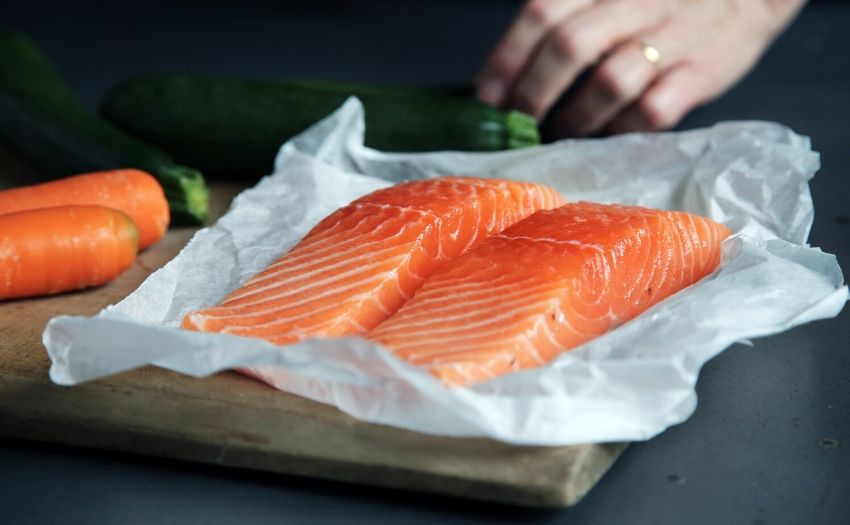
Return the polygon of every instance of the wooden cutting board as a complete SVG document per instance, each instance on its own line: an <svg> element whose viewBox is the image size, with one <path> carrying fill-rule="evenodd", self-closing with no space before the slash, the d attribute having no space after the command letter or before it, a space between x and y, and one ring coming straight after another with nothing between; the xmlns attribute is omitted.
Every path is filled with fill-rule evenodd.
<svg viewBox="0 0 850 525"><path fill-rule="evenodd" d="M165 239L141 254L133 266L113 282L96 289L52 297L0 303L0 435L63 443L229 466L532 506L569 506L578 501L613 463L626 444L593 444L553 448L512 446L485 439L441 438L358 421L331 407L284 393L230 371L199 380L151 366L70 388L54 385L48 378L49 360L40 338L48 319L61 314L92 315L107 305L120 301L154 271L175 255L195 232L190 228L171 229ZM240 188L232 185L213 185L213 217L220 216Z"/></svg>

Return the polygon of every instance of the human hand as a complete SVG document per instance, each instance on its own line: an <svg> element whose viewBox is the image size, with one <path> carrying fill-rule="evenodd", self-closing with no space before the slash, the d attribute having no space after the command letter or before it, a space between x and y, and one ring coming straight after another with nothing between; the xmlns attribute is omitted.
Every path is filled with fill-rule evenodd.
<svg viewBox="0 0 850 525"><path fill-rule="evenodd" d="M776 36L790 21L806 0L800 0L529 0L490 56L477 82L477 96L488 103L522 110L541 120L547 116L556 136L581 136L594 134L660 130L672 127L690 110L720 95L748 71ZM562 105L552 106L586 69L589 73L587 81L577 88Z"/></svg>

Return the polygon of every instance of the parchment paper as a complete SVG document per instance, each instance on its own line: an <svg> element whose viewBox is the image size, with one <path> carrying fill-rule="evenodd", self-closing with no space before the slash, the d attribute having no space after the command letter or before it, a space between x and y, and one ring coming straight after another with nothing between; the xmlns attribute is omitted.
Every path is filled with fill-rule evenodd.
<svg viewBox="0 0 850 525"><path fill-rule="evenodd" d="M695 384L701 365L734 342L779 332L809 321L837 315L849 295L835 257L805 244L814 214L808 183L820 164L807 139L777 124L753 122L723 123L712 128L680 133L626 135L602 140L567 141L513 152L482 154L444 152L425 154L385 154L363 147L363 109L358 100L350 99L335 113L284 145L276 159L274 173L236 198L227 214L211 227L199 231L181 253L124 300L91 318L63 316L51 319L42 337L52 362L50 374L54 382L67 386L151 363L197 377L236 367L257 366L275 387L339 407L357 418L429 433L456 436L485 436L511 443L549 445L646 439L687 418L696 407ZM463 174L541 182L557 188L567 199L626 203L698 213L728 224L736 234L725 242L721 268L713 275L660 303L632 321L560 357L548 367L515 373L468 388L447 388L430 375L393 357L380 347L357 337L330 340L314 339L281 348L257 339L183 331L177 328L185 312L213 304L293 246L322 217L359 196L403 179L444 175Z"/></svg>

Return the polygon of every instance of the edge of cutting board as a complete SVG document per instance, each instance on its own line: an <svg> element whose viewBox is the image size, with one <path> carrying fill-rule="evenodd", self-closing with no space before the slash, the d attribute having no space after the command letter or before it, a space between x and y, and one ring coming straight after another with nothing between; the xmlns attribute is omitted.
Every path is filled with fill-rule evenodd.
<svg viewBox="0 0 850 525"><path fill-rule="evenodd" d="M621 443L549 447L512 446L490 440L437 437L359 421L325 405L277 391L231 372L200 379L187 378L161 369L147 368L75 387L61 387L41 379L5 374L0 383L0 435L279 473L530 506L569 506L580 500L612 464L626 445Z"/></svg>

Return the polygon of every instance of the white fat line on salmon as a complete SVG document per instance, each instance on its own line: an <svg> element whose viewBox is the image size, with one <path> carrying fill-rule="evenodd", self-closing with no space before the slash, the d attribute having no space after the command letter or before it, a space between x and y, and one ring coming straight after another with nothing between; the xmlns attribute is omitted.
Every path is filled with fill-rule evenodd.
<svg viewBox="0 0 850 525"><path fill-rule="evenodd" d="M685 285L685 265L677 265L675 258L676 251L680 251L681 245L676 243L675 229L673 222L677 216L671 214L665 218L668 223L663 230L661 237L661 244L666 247L662 251L662 261L658 264L662 265L662 271L663 279L658 287L662 295L667 296L673 291L680 289Z"/></svg>
<svg viewBox="0 0 850 525"><path fill-rule="evenodd" d="M578 320L582 326L590 326L606 318L611 312L611 297L609 283L605 282L605 289L600 293L592 295L593 302L585 301L582 296L582 285L589 286L580 278L573 278L578 280L578 285L565 285L562 293L550 299L559 302L558 307L552 310L549 315L554 313L559 323L569 323L576 335L587 334L595 334L595 331L586 332L578 329L574 323ZM593 312L603 307L609 314L594 315ZM569 319L564 313L570 311Z"/></svg>
<svg viewBox="0 0 850 525"><path fill-rule="evenodd" d="M423 304L444 303L444 306L402 316L404 323L394 323L394 327L398 328L403 327L426 325L430 322L413 322L417 319L427 318L431 315L438 315L460 309L467 309L473 306L507 300L517 296L527 295L541 289L550 289L554 285L550 282L542 285L505 294L501 294L502 290L511 289L522 286L525 282L540 280L533 277L520 282L510 281L510 274L504 274L507 284L496 286L491 286L492 281L484 283L472 283L467 286L475 291L457 294L455 289L450 289L437 298L433 298L437 293L424 293L434 291L427 287L421 290L416 296L415 302L407 306L419 309ZM598 309L600 300L591 303L581 300L581 294L577 294L570 303L574 312L580 316L582 311ZM610 318L613 324L619 323L622 315L614 310L610 300L606 316ZM490 297L480 300L446 303L462 297ZM610 294L610 287L614 280L609 278L605 283L605 290L597 296L600 297ZM646 258L650 257L649 250L641 250L647 252ZM639 275L644 276L643 267ZM444 292L444 287L440 287L440 292ZM468 314L460 317L470 317ZM456 319L450 318L444 322ZM499 296L494 300L493 295ZM613 253L608 256L615 257ZM405 314L404 310L399 314Z"/></svg>
<svg viewBox="0 0 850 525"><path fill-rule="evenodd" d="M326 316L320 315L339 310L340 304L344 306L361 304L361 297L355 297L338 303L333 303L321 308L290 317L278 318L271 322L254 325L225 325L219 331L223 333L273 339L278 339L282 337L291 338L293 333L303 337L308 337L312 335L319 336L323 333L322 328L336 325L340 319L338 315ZM288 326L282 333L278 327L282 325ZM301 320L302 324L296 324Z"/></svg>
<svg viewBox="0 0 850 525"><path fill-rule="evenodd" d="M605 254L605 249L602 245L595 243L590 243L579 240L562 240L544 237L537 237L521 236L501 233L492 237L508 240L523 240L531 242L539 242L577 246L581 248L587 248Z"/></svg>
<svg viewBox="0 0 850 525"><path fill-rule="evenodd" d="M282 305L278 308L272 308L254 313L241 315L237 314L214 317L210 316L210 320L217 320L224 324L227 320L236 320L237 324L224 325L232 328L241 327L248 331L263 327L281 324L300 319L307 319L322 312L333 310L338 307L340 303L335 302L324 308L310 310L294 317L279 318L284 312L295 309L300 309L319 296L314 296L310 300ZM387 316L392 315L397 307L390 311L374 294L376 290L395 282L400 300L400 304L409 297L400 286L400 280L398 276L398 268L384 273L382 278L376 282L374 286L370 287L370 291L353 297L345 297L344 293L347 289L338 288L330 292L341 291L335 295L343 295L343 304L352 303L353 310L358 310L357 305L362 303L371 301L375 303L380 311ZM351 286L358 286L367 280L362 280ZM249 318L258 318L248 322L244 322ZM269 317L273 317L272 321L265 322Z"/></svg>
<svg viewBox="0 0 850 525"><path fill-rule="evenodd" d="M370 287L370 291L356 295L345 297L338 301L323 301L328 305L326 306L310 310L297 315L286 317L279 317L285 313L314 301L307 301L296 306L290 305L264 311L261 315L252 317L263 317L256 322L247 322L243 324L235 324L223 325L232 328L241 329L248 332L271 329L274 327L284 325L298 320L316 318L322 313L339 309L341 305L349 307L359 305L373 293L375 289L387 284L388 278L376 279L376 285ZM231 316L218 319L224 324L228 321L238 320L246 320L246 316ZM344 295L343 293L330 293L314 299L319 299ZM272 320L266 320L266 318L273 316Z"/></svg>
<svg viewBox="0 0 850 525"><path fill-rule="evenodd" d="M264 317L273 313L302 306L330 296L339 295L343 292L360 287L364 284L373 282L382 283L390 276L396 276L395 270L386 271L377 273L370 273L365 277L357 281L351 282L338 287L327 289L317 294L313 294L299 300L289 301L280 304L284 299L299 295L304 295L304 292L316 290L322 285L340 282L351 276L367 273L373 266L386 266L387 262L383 261L374 265L360 266L349 272L343 272L335 275L335 278L289 290L273 296L267 297L260 301L233 306L208 308L202 311L211 318L232 318L247 319L257 317ZM264 306L272 306L263 310L247 312L244 310L252 310Z"/></svg>
<svg viewBox="0 0 850 525"><path fill-rule="evenodd" d="M518 290L495 297L488 293L492 290L486 290L482 299L470 301L458 302L439 307L422 310L412 313L408 310L400 313L399 321L393 321L393 329L404 329L415 327L429 326L433 323L432 319L438 317L441 323L479 317L489 310L501 311L504 303L514 298L525 299L532 299L539 295L546 295L551 296L552 288L551 282L534 288ZM423 303L417 302L409 307L412 309L418 309ZM456 310L461 312L455 315Z"/></svg>
<svg viewBox="0 0 850 525"><path fill-rule="evenodd" d="M681 224L684 231L685 239L690 255L690 266L694 275L691 276L692 281L699 269L701 260L700 247L698 241L698 235L694 228L695 228L695 223L691 222L690 227L686 224Z"/></svg>
<svg viewBox="0 0 850 525"><path fill-rule="evenodd" d="M710 249L715 246L719 246L722 241L718 237L718 229L708 222L701 218L700 221L703 225L704 229L708 230L708 235L702 246L702 251L705 252L708 259L706 263L709 267L719 265L719 259L715 263L715 253L720 251L718 250Z"/></svg>
<svg viewBox="0 0 850 525"><path fill-rule="evenodd" d="M436 353L412 353L408 356L399 356L407 361L417 366L447 366L455 363L480 364L505 355L515 357L517 350L517 342L510 343L505 341L516 339L513 335L502 339L498 345L488 344L484 345L477 343L466 345L461 348L450 347ZM526 342L522 341L519 346L526 347Z"/></svg>
<svg viewBox="0 0 850 525"><path fill-rule="evenodd" d="M511 297L527 295L541 289L552 290L553 284L551 280L537 285L542 280L537 276L511 281L508 273L503 279L471 283L464 287L450 287L447 292L441 287L442 293L434 293L424 294L416 293L412 302L405 306L410 308L420 309L424 305L436 305L427 312L406 315L406 319L426 315L431 312L436 312L490 302L503 300ZM423 288L419 290L431 291L431 288Z"/></svg>
<svg viewBox="0 0 850 525"><path fill-rule="evenodd" d="M674 269L674 263L673 258L675 249L669 227L663 224L661 229L655 233L658 245L656 259L656 265L657 271L660 276L660 287L666 295L668 289L675 289L681 287L677 281L677 277L670 274Z"/></svg>
<svg viewBox="0 0 850 525"><path fill-rule="evenodd" d="M449 282L442 281L443 274L438 277L441 279L439 283L430 281L416 292L415 296L417 303L422 302L443 302L447 297L457 295L462 297L466 294L473 295L480 291L488 290L491 287L500 289L507 288L512 288L509 273L507 277L485 281L461 279L453 279ZM525 282L531 279L525 279L521 282Z"/></svg>
<svg viewBox="0 0 850 525"><path fill-rule="evenodd" d="M682 282L692 280L694 275L696 275L696 269L693 265L695 255L689 239L689 235L684 230L682 222L672 220L676 217L670 217L668 226L669 228L669 241L671 251L677 252L671 258L671 268L681 270L678 277Z"/></svg>
<svg viewBox="0 0 850 525"><path fill-rule="evenodd" d="M449 351L458 351L462 349L473 349L488 345L489 341L497 340L493 344L505 344L503 340L497 339L503 334L507 334L507 338L511 339L516 334L525 334L526 332L517 330L517 326L528 319L520 319L513 323L502 324L496 329L492 329L483 333L479 330L472 331L466 330L467 326L453 330L457 333L449 333L444 337L428 336L436 330L411 332L401 330L398 334L390 330L385 331L378 337L376 331L369 335L372 339L387 342L395 338L404 338L406 341L390 344L393 350L405 355L411 353L411 349L420 348L424 349L415 354L417 358ZM572 333L574 340L585 341L604 332L596 330L578 330L573 322L577 316L568 317L559 312L557 324L559 331ZM410 336L425 334L420 338L414 341L410 341ZM549 313L533 313L545 320L545 316ZM486 323L487 327L494 323ZM435 347L441 343L442 347Z"/></svg>
<svg viewBox="0 0 850 525"><path fill-rule="evenodd" d="M547 206L546 204L547 209L553 209L562 205L567 201L564 198L560 193L555 190L551 190L547 188L546 191Z"/></svg>
<svg viewBox="0 0 850 525"><path fill-rule="evenodd" d="M327 261L350 260L350 252L345 249L350 244L358 254L362 252L362 257L373 258L378 254L388 251L402 251L409 247L414 247L418 241L412 240L392 244L393 239L406 233L406 229L415 227L417 223L409 224L392 237L380 237L368 242L364 242L368 237L364 235L333 245L328 245L326 249L310 254L309 258L301 254L298 246L291 252L283 256L273 265L258 274L244 285L242 289L233 292L236 293L245 290L241 294L228 297L228 301L237 299L255 290L246 288L254 287L262 282L275 279L276 277L320 266L327 268ZM271 271L273 266L277 266L277 270Z"/></svg>
<svg viewBox="0 0 850 525"><path fill-rule="evenodd" d="M503 335L502 332L490 332L482 342L479 338L468 338L455 344L448 344L438 347L422 344L396 351L401 357L416 365L423 365L464 361L476 362L488 359L488 354L497 355L503 355L508 352L515 357L519 357L521 352L525 352L540 364L545 364L546 360L540 355L538 347L533 343L528 331L513 331ZM553 342L556 353L567 349L564 345L558 342L547 328L544 334L547 342ZM417 351L410 349L421 348Z"/></svg>
<svg viewBox="0 0 850 525"><path fill-rule="evenodd" d="M540 319L535 322L531 329L526 332L522 332L510 337L508 341L502 340L491 350L483 350L481 346L474 345L472 350L455 348L452 352L441 353L426 361L435 365L454 363L460 361L467 360L469 365L474 368L485 367L491 368L493 361L506 361L512 369L517 369L516 365L519 358L528 357L539 366L547 362L541 355L535 342L542 338L556 351L561 351L565 348L557 341L544 320ZM469 359L470 352L475 352L475 359ZM411 362L415 364L416 359L411 357Z"/></svg>
<svg viewBox="0 0 850 525"><path fill-rule="evenodd" d="M335 317L325 318L319 321L303 324L280 335L275 332L271 335L261 336L265 339L276 344L290 344L294 342L312 337L340 337L356 333L351 330L352 324L356 325L354 330L360 330L359 325L347 316L341 318ZM364 332L356 332L361 335ZM234 333L233 335L242 335Z"/></svg>
<svg viewBox="0 0 850 525"><path fill-rule="evenodd" d="M466 378L476 378L482 375L493 377L498 374L493 373L493 369L501 363L507 364L509 369L516 369L516 364L519 351L515 349L507 351L503 349L495 349L485 351L473 357L470 356L468 351L459 355L446 357L440 356L426 363L412 363L418 366L426 366L429 368L438 369L461 367Z"/></svg>
<svg viewBox="0 0 850 525"><path fill-rule="evenodd" d="M427 275L422 275L413 269L414 261L421 265L424 260L436 265L436 262L433 256L429 254L421 242L417 242L410 252L404 265L407 270L407 274L414 279L418 281L423 281L431 275L429 272ZM400 271L401 265L396 269ZM433 268L430 269L433 273ZM416 287L418 290L419 286Z"/></svg>
<svg viewBox="0 0 850 525"><path fill-rule="evenodd" d="M510 343L503 342L498 345L484 345L478 344L466 345L461 349L453 350L450 354L431 356L414 359L404 359L414 365L429 368L441 368L453 365L464 365L469 373L480 372L482 367L490 368L500 361L506 361L512 365L527 354L540 358L539 352L522 334L514 337L517 341ZM546 364L542 360L537 364Z"/></svg>
<svg viewBox="0 0 850 525"><path fill-rule="evenodd" d="M582 264L593 268L595 275L601 275L603 282L610 282L612 274L611 273L611 262L609 258L615 258L614 254L607 250L598 250L597 253L587 258Z"/></svg>
<svg viewBox="0 0 850 525"><path fill-rule="evenodd" d="M463 248L456 253L459 255L467 253L472 247L476 246L480 234L485 231L482 222L482 211L480 202L476 202L473 207L475 211L475 220L473 221L472 232ZM491 230L486 230L485 237L488 236ZM462 223L463 222L459 222L459 229Z"/></svg>
<svg viewBox="0 0 850 525"><path fill-rule="evenodd" d="M409 258L409 254L401 254L393 258L389 258L369 264L356 266L350 269L334 273L332 267L321 273L328 274L323 280L307 280L299 278L279 281L276 285L268 287L262 290L266 294L261 296L259 291L244 297L250 299L236 304L231 300L226 304L209 309L225 312L245 310L243 309L259 306L285 298L321 289L349 278L367 273L375 269L381 269L389 266L393 268L385 271L391 271L403 264ZM376 271L371 275L378 275L382 272ZM303 283L297 287L295 283Z"/></svg>
<svg viewBox="0 0 850 525"><path fill-rule="evenodd" d="M647 255L641 263L635 266L641 269L637 277L631 280L630 285L624 292L618 294L626 299L622 302L626 308L630 308L648 297L651 301L660 293L664 294L664 288L677 288L677 278L670 277L670 271L674 266L671 253L664 254L668 247L671 252L674 248L673 230L663 227L657 232L650 232L646 235L649 239ZM617 311L614 315L621 316L622 312Z"/></svg>
<svg viewBox="0 0 850 525"><path fill-rule="evenodd" d="M629 282L624 280L624 276L620 276L616 281L626 285L626 289L620 293L628 302L636 297L641 297L647 290L646 286L653 281L658 267L658 261L662 255L662 251L659 246L659 238L647 224L642 228L634 228L633 241L627 254L612 253L612 258L610 262L617 269L620 261L636 254L643 254L642 258L629 264L629 269L638 268L638 275ZM609 286L615 282L613 279L608 281ZM613 314L619 318L619 314ZM634 291L638 290L637 295Z"/></svg>
<svg viewBox="0 0 850 525"><path fill-rule="evenodd" d="M474 354L482 352L484 348L494 348L504 352L506 342L511 340L522 330L516 326L500 326L483 332L466 333L462 336L457 334L449 334L439 337L428 338L420 337L413 341L394 341L388 338L377 339L377 341L391 348L398 356L416 364L421 364L429 362L437 356L446 355L454 353L470 353ZM493 342L498 341L498 345Z"/></svg>
<svg viewBox="0 0 850 525"><path fill-rule="evenodd" d="M500 232L509 215L510 211L506 209L504 213L500 213L498 208L495 204L491 206L491 208L489 215L489 219L484 227L486 228L488 232L494 232L496 229L497 220L499 220L498 228ZM481 224L480 219L478 224ZM515 217L511 217L512 220Z"/></svg>
<svg viewBox="0 0 850 525"><path fill-rule="evenodd" d="M508 181L505 179L501 179L481 177L455 176L448 176L445 180L449 181L453 188L468 186L476 189L481 188L493 191L508 189ZM516 181L511 181L512 184L525 188L527 186L534 186L532 184Z"/></svg>
<svg viewBox="0 0 850 525"><path fill-rule="evenodd" d="M298 277L308 272L312 274L321 273L328 268L339 266L341 262L357 260L372 259L395 252L398 257L407 250L407 246L403 244L397 244L370 250L368 245L358 246L364 250L354 252L355 257L352 252L345 251L334 253L321 258L312 258L305 262L291 265L287 264L279 266L274 272L265 271L255 276L243 286L244 293L238 297L254 292L260 285L266 285L268 281L280 281L288 279L293 274ZM369 243L380 245L384 243ZM234 295L233 299L238 298ZM315 272L318 267L319 271Z"/></svg>
<svg viewBox="0 0 850 525"><path fill-rule="evenodd" d="M367 332L368 332L368 330L353 319L349 319L349 321L350 325L354 327L357 331L359 333L363 334Z"/></svg>
<svg viewBox="0 0 850 525"><path fill-rule="evenodd" d="M409 321L432 315L462 309L472 312L469 308L476 305L486 305L494 302L500 303L515 297L527 296L538 291L550 291L554 288L569 289L565 281L561 286L557 284L557 280L566 280L567 276L550 279L540 284L536 284L530 287L524 287L529 282L540 282L543 277L535 275L519 280L512 280L514 276L509 273L503 273L500 278L485 282L463 283L465 285L445 286L440 282L438 287L433 288L428 284L416 294L413 302L405 306L401 312L404 323L400 322L394 326L414 326L428 323L414 322ZM609 288L612 280L605 280L605 289L602 294L597 295L597 303L578 302L584 305L597 305L605 294L610 292ZM408 309L417 309L426 304L443 304L443 306L411 314ZM463 298L474 298L463 302L455 302ZM494 285L498 280L505 284ZM473 314L469 312L464 318Z"/></svg>
<svg viewBox="0 0 850 525"><path fill-rule="evenodd" d="M332 228L316 234L310 234L303 239L290 254L284 254L294 260L314 257L330 250L337 250L367 238L394 238L419 224L431 224L436 219L427 216L423 218L422 214L418 214L413 219L403 216L387 216L376 214L367 215L347 216ZM274 263L271 267L281 263L281 259Z"/></svg>
<svg viewBox="0 0 850 525"><path fill-rule="evenodd" d="M446 252L443 245L447 242L447 238L453 241L456 241L459 235L461 224L461 218L458 216L458 226L453 232L446 232L446 222L449 214L445 214L441 219L437 221L435 225L437 236L437 252L436 261L444 261L452 258ZM452 214L459 211L463 212L465 210L452 210Z"/></svg>
<svg viewBox="0 0 850 525"><path fill-rule="evenodd" d="M646 288L650 281L641 279L647 275L644 271L643 267L640 266L636 278L629 278L630 276L615 273L615 277L604 283L605 286L604 293L610 295L612 302L616 299L621 299L623 303L630 303L638 300L645 299Z"/></svg>
<svg viewBox="0 0 850 525"><path fill-rule="evenodd" d="M353 235L348 231L340 232L331 237L310 244L311 239L305 239L303 244L288 254L284 256L263 272L264 276L276 274L268 271L278 266L289 265L284 271L290 271L306 266L313 265L315 260L328 253L335 255L344 254L350 250L359 252L373 246L379 247L387 244L400 237L411 235L411 230L415 231L419 230L415 239L395 243L396 247L415 243L424 238L422 233L434 232L435 220L423 221L409 221L402 224L394 219L383 223L382 227L357 235ZM306 262L299 262L306 258ZM386 231L391 228L391 232Z"/></svg>
<svg viewBox="0 0 850 525"><path fill-rule="evenodd" d="M454 290L462 290L468 288L476 288L480 286L481 282L470 282L471 275L468 273L463 273L457 272L458 267L452 267L451 273L458 273L458 276L450 279L445 276L449 274L446 270L443 271L447 273L434 274L431 278L439 278L439 282L431 281L424 287L417 291L416 298L423 297L421 298L444 294L447 289ZM488 266L476 269L475 274L484 274L499 269L498 264L494 261L487 260ZM511 275L502 273L496 281L505 280L506 276Z"/></svg>
<svg viewBox="0 0 850 525"><path fill-rule="evenodd" d="M654 236L650 233L638 237L636 244L630 251L632 256L636 253L644 255L641 259L630 264L628 269L637 268L638 270L637 276L632 280L631 285L623 295L626 297L631 298L634 291L638 288L638 297L645 292L647 284L654 282L652 280L655 274L657 251L653 249L652 241Z"/></svg>
<svg viewBox="0 0 850 525"><path fill-rule="evenodd" d="M358 249L376 244L383 243L405 234L408 230L424 224L423 228L429 224L416 221L399 222L396 218L383 221L378 227L365 232L353 234L350 228L336 232L323 232L322 237L306 237L288 253L282 256L260 274L264 276L281 265L292 265L306 259L308 264L319 257L327 253L334 253L345 252L349 246ZM375 239L369 242L363 243L365 239ZM363 221L369 217L363 217Z"/></svg>
<svg viewBox="0 0 850 525"><path fill-rule="evenodd" d="M384 210L397 210L417 214L423 216L429 216L437 220L440 217L433 210L420 208L418 207L384 203L360 203L358 204L351 204L345 208L353 207L359 210L374 207Z"/></svg>
<svg viewBox="0 0 850 525"><path fill-rule="evenodd" d="M349 301L351 306L343 316L324 317L320 319L311 318L311 314L306 314L301 318L310 318L307 323L299 325L300 339L316 336L321 337L331 336L338 337L355 334L363 335L370 330L355 319L359 313L363 311L362 305L366 303L372 303L385 315L391 315L391 313L381 301L377 300L375 295L364 294ZM268 340L275 341L292 340L291 336L281 338L273 337ZM323 311L333 310L331 306Z"/></svg>
<svg viewBox="0 0 850 525"><path fill-rule="evenodd" d="M506 326L513 326L527 322L529 316L525 313L532 315L539 312L549 311L545 307L559 303L548 296L546 299L524 304L506 311L503 307L496 310L502 313L483 320L465 324L461 327L456 326L435 326L420 330L409 330L401 329L397 331L391 324L381 331L386 335L397 333L408 340L421 336L430 341L443 340L443 338L435 338L434 334L449 334L449 335L474 331L494 325ZM443 319L434 318L432 325L443 325ZM407 347L408 343L401 343L396 347L401 348ZM475 317L485 312L474 312Z"/></svg>
<svg viewBox="0 0 850 525"><path fill-rule="evenodd" d="M548 361L540 355L538 347L535 342L539 339L538 335L542 333L542 339L549 343L551 349L556 352L563 351L565 348L552 331L550 323L544 315L537 320L533 329L533 335L529 334L526 338L528 342L528 347L531 354L540 365L544 364ZM563 314L558 321L558 329L563 321Z"/></svg>
<svg viewBox="0 0 850 525"><path fill-rule="evenodd" d="M689 214L683 214L684 216L690 224L690 228L686 228L691 246L694 248L694 253L695 261L694 268L702 268L705 263L703 252L707 250L699 249L703 247L700 241L698 229L697 225L693 217ZM697 257L699 258L697 263Z"/></svg>
<svg viewBox="0 0 850 525"><path fill-rule="evenodd" d="M347 296L342 292L333 295L340 296L339 300L332 300L324 301L324 306L316 308L303 308L304 304L310 305L310 301L297 306L286 305L265 310L261 313L250 317L234 315L207 319L207 325L207 330L218 330L226 327L243 329L249 331L269 326L278 326L294 320L315 318L319 318L321 313L349 308L359 303L365 294ZM370 290L375 288L370 286Z"/></svg>
<svg viewBox="0 0 850 525"><path fill-rule="evenodd" d="M395 282L398 294L402 299L405 302L411 299L413 293L415 293L415 289L412 293L406 291L402 288L401 281L398 274L398 268L394 269L395 276L396 274Z"/></svg>
<svg viewBox="0 0 850 525"><path fill-rule="evenodd" d="M400 252L406 247L397 245L392 247L365 253L353 258L342 255L334 259L334 264L328 266L327 259L317 260L313 265L304 265L298 269L286 269L282 272L267 276L256 281L249 281L243 288L252 287L244 293L227 298L220 306L225 307L247 306L256 302L233 304L236 302L268 291L290 286L320 275L326 275L341 266L350 266L364 260L371 260L387 252ZM371 264L358 266L344 274L341 272L335 275L350 275L364 269L387 264L397 259L402 262L408 257L410 253L399 253L399 254L376 261ZM270 280L275 282L257 287L253 287ZM312 282L299 289L306 289L313 286ZM295 274L291 277L287 278L285 274Z"/></svg>
<svg viewBox="0 0 850 525"><path fill-rule="evenodd" d="M405 358L405 360L415 365L428 368L432 367L445 367L457 364L463 365L473 368L477 367L472 365L480 365L504 355L510 359L514 358L517 349L508 344L503 343L497 344L475 345L471 349L454 351L449 355L439 355L435 357L414 360Z"/></svg>
<svg viewBox="0 0 850 525"><path fill-rule="evenodd" d="M594 285L579 277L573 277L577 282L568 287L573 293L566 293L561 296L563 310L570 310L573 319L582 321L587 325L597 322L601 319L609 319L612 325L621 320L621 314L614 310L614 301L624 295L614 291L613 285L617 279L610 278L603 281L603 288L589 295L584 290L588 288L593 289ZM592 312L606 306L605 313L593 316ZM587 295L592 301L584 300Z"/></svg>
<svg viewBox="0 0 850 525"><path fill-rule="evenodd" d="M329 241L336 241L342 237L343 242L365 235L372 235L376 233L383 233L387 230L391 230L411 222L416 222L416 218L422 218L421 214L413 213L414 218L409 218L405 214L389 216L379 212L382 210L374 210L370 213L366 211L346 213L351 208L344 208L343 210L335 212L331 217L335 215L341 215L339 219L332 225L320 230L318 226L306 235L299 245L309 254L316 246L320 246Z"/></svg>
<svg viewBox="0 0 850 525"><path fill-rule="evenodd" d="M345 302L344 304L350 303L351 307L347 308L345 313L340 316L331 317L312 324L303 325L314 334L329 333L325 327L335 327L339 325L353 324L359 327L363 326L354 318L365 310L364 305L368 304L372 304L384 315L388 317L393 313L378 299L379 293L364 293L357 297ZM310 317L309 312L302 317L306 318ZM368 332L369 330L364 328L360 333Z"/></svg>
<svg viewBox="0 0 850 525"><path fill-rule="evenodd" d="M701 220L698 224L692 215L686 215L691 224L690 232L691 236L691 242L694 247L694 251L699 255L699 260L694 266L697 268L705 268L711 255L710 250L705 249L707 245L703 243L703 241L700 237L700 230L712 230L706 226Z"/></svg>
<svg viewBox="0 0 850 525"><path fill-rule="evenodd" d="M365 301L370 301L374 303L377 307L381 313L387 316L391 316L394 312L388 309L378 297L377 294L374 294Z"/></svg>
<svg viewBox="0 0 850 525"><path fill-rule="evenodd" d="M672 242L678 253L679 266L682 270L682 274L681 277L682 281L688 280L688 282L692 282L694 274L694 269L687 266L685 258L684 241L677 221L670 220L669 223L672 241ZM685 271L690 270L689 275L685 278Z"/></svg>
<svg viewBox="0 0 850 525"><path fill-rule="evenodd" d="M698 243L694 242L695 236L695 232L683 221L679 222L680 231L683 235L682 246L686 248L689 255L689 267L691 271L690 279L693 280L698 271L698 259L700 256L697 252L699 251L699 247ZM694 226L692 222L690 226Z"/></svg>

